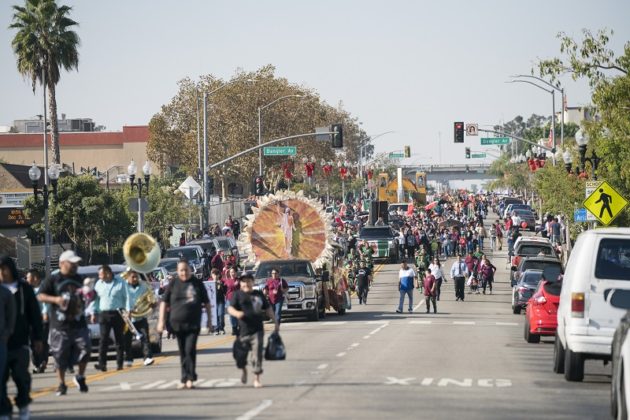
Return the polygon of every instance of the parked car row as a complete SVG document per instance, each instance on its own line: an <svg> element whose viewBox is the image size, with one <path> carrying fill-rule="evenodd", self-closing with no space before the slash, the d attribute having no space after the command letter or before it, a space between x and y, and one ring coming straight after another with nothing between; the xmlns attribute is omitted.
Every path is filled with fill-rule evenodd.
<svg viewBox="0 0 630 420"><path fill-rule="evenodd" d="M519 313L524 300L531 294L525 305L526 310L524 336L528 343L538 343L541 336L554 336L553 371L564 376L567 381L578 382L583 380L585 360L601 360L606 364L612 361L611 412L613 418L628 419L628 402L630 398L630 315L630 228L602 228L583 232L578 238L568 260L563 275L551 263L551 257L532 257L522 256L517 267L513 266L513 291L512 306L514 313ZM532 287L538 275L540 279L533 292ZM541 270L540 264L548 265Z"/></svg>

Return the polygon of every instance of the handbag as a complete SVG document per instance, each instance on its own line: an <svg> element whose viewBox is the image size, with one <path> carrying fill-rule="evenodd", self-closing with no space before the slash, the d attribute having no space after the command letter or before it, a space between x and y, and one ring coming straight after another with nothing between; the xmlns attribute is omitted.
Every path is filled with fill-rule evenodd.
<svg viewBox="0 0 630 420"><path fill-rule="evenodd" d="M286 352L285 347L280 336L277 332L273 332L273 333L269 335L264 355L265 360L286 360Z"/></svg>

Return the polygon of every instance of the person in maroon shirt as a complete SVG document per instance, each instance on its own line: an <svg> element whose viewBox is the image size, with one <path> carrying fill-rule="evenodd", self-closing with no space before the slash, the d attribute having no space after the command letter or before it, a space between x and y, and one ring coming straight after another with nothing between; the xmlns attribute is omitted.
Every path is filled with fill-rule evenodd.
<svg viewBox="0 0 630 420"><path fill-rule="evenodd" d="M281 319L281 313L284 300L284 294L288 292L288 284L285 280L280 278L279 271L276 267L271 270L271 278L267 278L263 292L270 302L272 306L277 322L280 323Z"/></svg>
<svg viewBox="0 0 630 420"><path fill-rule="evenodd" d="M436 294L437 283L435 277L428 271L424 279L423 283L424 287L424 293L426 305L427 309L426 308L426 313L430 313L430 309L431 301L433 304L433 309L435 314L437 311L436 302L436 298L437 292Z"/></svg>
<svg viewBox="0 0 630 420"><path fill-rule="evenodd" d="M226 276L221 280L225 288L225 295L226 313L229 306L235 291L240 289L240 283L237 277L237 273L236 269L232 267L228 271ZM237 337L238 333L238 320L234 317L230 315L230 321L232 328L232 335Z"/></svg>
<svg viewBox="0 0 630 420"><path fill-rule="evenodd" d="M211 262L211 268L215 268L222 272L224 267L223 255L223 251L218 251L212 259Z"/></svg>

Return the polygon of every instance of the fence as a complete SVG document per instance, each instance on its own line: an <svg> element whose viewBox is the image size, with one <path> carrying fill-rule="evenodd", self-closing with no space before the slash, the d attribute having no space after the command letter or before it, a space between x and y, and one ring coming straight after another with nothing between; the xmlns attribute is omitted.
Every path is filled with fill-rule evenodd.
<svg viewBox="0 0 630 420"><path fill-rule="evenodd" d="M230 214L235 219L242 219L246 213L244 199L231 199L230 201L209 203L208 212L208 217L209 225L216 223L222 226Z"/></svg>

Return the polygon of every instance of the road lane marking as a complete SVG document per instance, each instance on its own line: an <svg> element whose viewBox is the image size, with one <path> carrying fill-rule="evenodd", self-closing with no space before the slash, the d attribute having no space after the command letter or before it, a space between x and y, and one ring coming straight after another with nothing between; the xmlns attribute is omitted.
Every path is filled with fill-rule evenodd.
<svg viewBox="0 0 630 420"><path fill-rule="evenodd" d="M496 322L495 325L500 326L518 326L519 324L515 322Z"/></svg>
<svg viewBox="0 0 630 420"><path fill-rule="evenodd" d="M387 377L386 380L385 385L401 385L405 386L410 385L409 382L414 380L417 379L412 377L410 378L403 378Z"/></svg>
<svg viewBox="0 0 630 420"><path fill-rule="evenodd" d="M170 387L177 386L177 385L182 382L179 380L173 380L171 381L166 383L162 385L158 386L158 389L166 389Z"/></svg>
<svg viewBox="0 0 630 420"><path fill-rule="evenodd" d="M474 325L477 324L473 321L453 321L452 325Z"/></svg>
<svg viewBox="0 0 630 420"><path fill-rule="evenodd" d="M126 390L131 390L131 387L129 383L127 382L121 382L120 385L121 390L125 391Z"/></svg>
<svg viewBox="0 0 630 420"><path fill-rule="evenodd" d="M372 336L369 335L365 335L367 336L363 336L363 339L368 339Z"/></svg>
<svg viewBox="0 0 630 420"><path fill-rule="evenodd" d="M349 346L354 348L359 346L361 344L359 343L354 343Z"/></svg>
<svg viewBox="0 0 630 420"><path fill-rule="evenodd" d="M325 322L321 322L320 325L328 326L341 325L345 324L348 322L346 321L329 321Z"/></svg>
<svg viewBox="0 0 630 420"><path fill-rule="evenodd" d="M425 299L422 299L419 304L418 304L412 309L415 311L422 305L425 303Z"/></svg>
<svg viewBox="0 0 630 420"><path fill-rule="evenodd" d="M346 355L348 353L344 352L341 352L337 354L336 357L342 357Z"/></svg>
<svg viewBox="0 0 630 420"><path fill-rule="evenodd" d="M408 324L414 324L427 325L432 323L432 321L428 320L413 320L408 322L410 323Z"/></svg>
<svg viewBox="0 0 630 420"><path fill-rule="evenodd" d="M236 418L238 419L235 420L250 420L254 418L268 408L273 404L273 400L263 400L258 406L248 411L242 415Z"/></svg>
<svg viewBox="0 0 630 420"><path fill-rule="evenodd" d="M159 380L148 384L141 387L141 389L145 390L146 389L151 389L166 382L165 380Z"/></svg>
<svg viewBox="0 0 630 420"><path fill-rule="evenodd" d="M328 364L322 364L318 366L317 369L319 370L323 370L327 368L328 366Z"/></svg>
<svg viewBox="0 0 630 420"><path fill-rule="evenodd" d="M387 323L383 324L374 330L369 333L369 335L373 335L377 333L381 330L389 325L390 324Z"/></svg>
<svg viewBox="0 0 630 420"><path fill-rule="evenodd" d="M367 321L366 324L369 325L377 325L386 324L389 322L387 321L378 320L374 320L372 321Z"/></svg>

